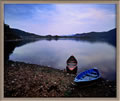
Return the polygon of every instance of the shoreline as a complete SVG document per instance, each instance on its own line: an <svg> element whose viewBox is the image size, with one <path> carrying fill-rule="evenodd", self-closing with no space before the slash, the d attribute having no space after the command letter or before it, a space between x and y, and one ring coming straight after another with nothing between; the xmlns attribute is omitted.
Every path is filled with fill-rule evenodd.
<svg viewBox="0 0 120 101"><path fill-rule="evenodd" d="M55 69L51 67L33 64L23 63L25 62L20 62L8 61L8 62L4 64L4 97L116 97L116 83L105 80L101 78L100 80L95 82L94 84L86 85L83 86L77 85L73 82L74 78L76 75L67 73L63 70Z"/></svg>

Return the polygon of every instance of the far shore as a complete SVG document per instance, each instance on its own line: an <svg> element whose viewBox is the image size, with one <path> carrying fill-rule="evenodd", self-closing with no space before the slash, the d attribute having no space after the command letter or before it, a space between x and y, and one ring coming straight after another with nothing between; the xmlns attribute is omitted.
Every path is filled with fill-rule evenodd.
<svg viewBox="0 0 120 101"><path fill-rule="evenodd" d="M51 67L25 63L24 62L20 62L8 61L9 62L5 63L4 72L4 97L116 97L116 84L115 82L111 82L107 80L102 79L102 78L98 81L97 81L92 84L85 85L81 86L76 84L73 82L74 78L77 75L71 74L69 74L64 70L55 69Z"/></svg>

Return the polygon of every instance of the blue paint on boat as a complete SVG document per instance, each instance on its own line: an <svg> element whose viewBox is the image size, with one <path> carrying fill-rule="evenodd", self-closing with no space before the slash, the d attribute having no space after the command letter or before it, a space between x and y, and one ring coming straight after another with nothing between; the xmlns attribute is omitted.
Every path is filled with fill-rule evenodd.
<svg viewBox="0 0 120 101"><path fill-rule="evenodd" d="M78 83L83 82L87 82L96 80L100 78L100 74L97 68L92 68L94 69L90 69L78 74L75 78L74 81L74 82Z"/></svg>

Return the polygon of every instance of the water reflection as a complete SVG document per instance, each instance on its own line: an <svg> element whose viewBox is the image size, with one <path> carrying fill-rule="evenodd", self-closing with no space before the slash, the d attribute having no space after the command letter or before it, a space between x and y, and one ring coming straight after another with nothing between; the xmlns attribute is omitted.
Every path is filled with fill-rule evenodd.
<svg viewBox="0 0 120 101"><path fill-rule="evenodd" d="M17 46L21 46L22 47L17 47L15 48L13 53L10 56L10 60L26 62L27 63L37 64L50 66L55 68L62 69L62 70L66 68L66 60L67 60L69 56L74 55L78 61L78 73L90 68L97 67L100 71L102 75L105 79L114 80L116 79L116 54L116 50L114 46L109 44L105 42L94 42L92 43L88 41L83 41L67 40L61 39L63 40L53 40L49 41L40 39L42 40L36 41L33 43L26 44L22 45L20 42Z"/></svg>
<svg viewBox="0 0 120 101"><path fill-rule="evenodd" d="M21 46L32 42L32 43L38 40L23 40L21 41L4 41L4 62L7 62L9 59L9 57L13 52L16 47L20 47Z"/></svg>
<svg viewBox="0 0 120 101"><path fill-rule="evenodd" d="M12 54L14 50L18 43L19 42L4 42L4 60L6 63L8 59L9 61L9 57L11 53Z"/></svg>

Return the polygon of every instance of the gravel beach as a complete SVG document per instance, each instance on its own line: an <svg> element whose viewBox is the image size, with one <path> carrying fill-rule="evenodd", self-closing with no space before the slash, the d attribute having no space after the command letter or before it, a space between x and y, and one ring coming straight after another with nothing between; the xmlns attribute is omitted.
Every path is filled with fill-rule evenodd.
<svg viewBox="0 0 120 101"><path fill-rule="evenodd" d="M62 70L52 68L52 67L43 66L32 64L25 63L21 62L8 61L4 66L4 97L116 97L116 82L112 82L107 80L101 79L91 84L85 85L78 85L73 82L74 78L77 75L71 74L69 74Z"/></svg>

